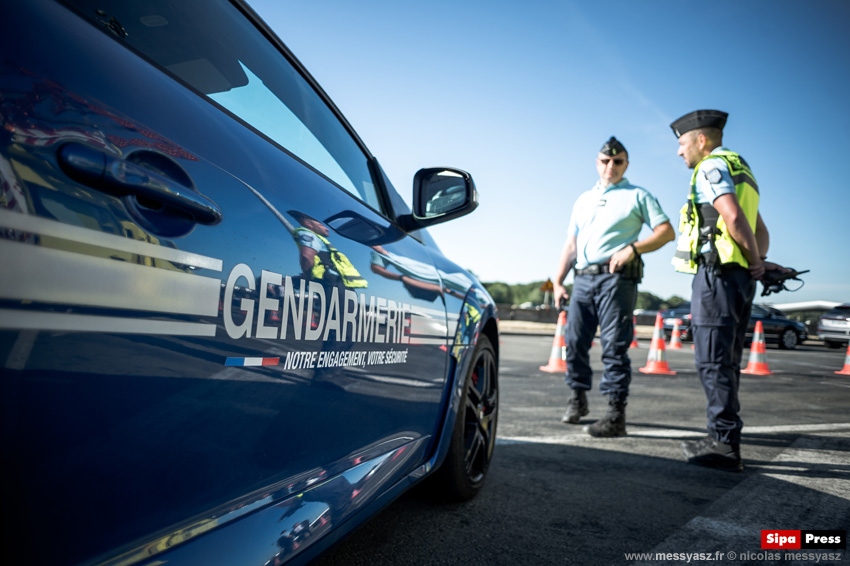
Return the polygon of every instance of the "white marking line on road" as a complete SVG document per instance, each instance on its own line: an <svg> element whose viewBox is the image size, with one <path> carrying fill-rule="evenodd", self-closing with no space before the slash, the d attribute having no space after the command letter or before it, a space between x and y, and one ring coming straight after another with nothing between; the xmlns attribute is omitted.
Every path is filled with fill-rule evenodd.
<svg viewBox="0 0 850 566"><path fill-rule="evenodd" d="M744 426L743 433L745 437L747 433L758 434L785 433L799 433L803 434L813 432L829 432L850 431L850 423L820 423L822 424L799 425L756 426L750 427Z"/></svg>
<svg viewBox="0 0 850 566"><path fill-rule="evenodd" d="M821 382L822 385L829 385L833 386L846 388L850 388L850 384L845 384L829 382Z"/></svg>
<svg viewBox="0 0 850 566"><path fill-rule="evenodd" d="M801 367L812 368L818 371L831 371L831 368L826 366L824 363L812 363L793 361L789 361L783 360L782 364L783 368L786 366L797 366ZM788 371L794 371L789 369Z"/></svg>
<svg viewBox="0 0 850 566"><path fill-rule="evenodd" d="M850 423L824 423L822 424L813 424L762 426L745 426L743 432L745 442L748 434L800 434L829 432L850 431ZM511 444L530 443L568 445L586 441L592 437L582 434L561 434L559 435L537 436L519 436L497 437L497 444ZM644 428L637 426L628 426L629 433L627 437L638 438L698 438L706 435L705 431L692 431L676 429L658 429Z"/></svg>
<svg viewBox="0 0 850 566"><path fill-rule="evenodd" d="M764 472L752 475L712 503L701 516L696 517L676 531L647 553L652 556L673 552L704 553L713 557L723 554L719 560L744 560L742 553L759 553L761 530L769 527L799 529L834 524L850 514L850 491L846 477L846 452L850 438L848 433L835 433L827 436L802 436L764 467ZM632 562L632 565L653 565L659 562ZM722 473L708 469L706 473Z"/></svg>

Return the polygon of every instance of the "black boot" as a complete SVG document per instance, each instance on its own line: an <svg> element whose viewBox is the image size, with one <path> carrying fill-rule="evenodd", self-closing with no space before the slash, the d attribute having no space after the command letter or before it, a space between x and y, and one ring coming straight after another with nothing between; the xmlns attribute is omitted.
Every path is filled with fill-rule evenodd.
<svg viewBox="0 0 850 566"><path fill-rule="evenodd" d="M625 400L609 399L609 405L606 413L603 418L584 428L585 432L595 437L609 437L624 436L627 434L625 424L625 407L627 403Z"/></svg>
<svg viewBox="0 0 850 566"><path fill-rule="evenodd" d="M742 472L743 468L739 444L725 444L709 436L697 441L686 441L681 443L684 457L687 462L733 472Z"/></svg>
<svg viewBox="0 0 850 566"><path fill-rule="evenodd" d="M568 407L562 418L562 423L578 424L581 417L586 416L589 412L585 389L573 389L571 396L568 401Z"/></svg>

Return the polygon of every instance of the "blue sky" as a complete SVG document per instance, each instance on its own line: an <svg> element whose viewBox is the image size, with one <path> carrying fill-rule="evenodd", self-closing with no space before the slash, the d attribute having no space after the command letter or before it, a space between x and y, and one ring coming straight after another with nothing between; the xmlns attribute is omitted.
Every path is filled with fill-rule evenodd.
<svg viewBox="0 0 850 566"><path fill-rule="evenodd" d="M352 124L409 203L413 175L421 167L452 166L470 171L479 189L481 204L473 214L430 230L445 253L486 282L526 283L554 276L573 201L597 180L594 159L603 142L614 134L630 152L629 180L655 194L675 227L691 174L681 161L669 123L697 108L716 108L730 113L723 142L748 160L761 187L761 213L771 233L769 260L810 271L800 291L769 296L772 303L819 300L850 302L850 199L845 162L850 161L850 35L850 2L843 0L784 1L720 0L710 4L677 0L564 1L432 0L427 2L314 0L310 2L249 0L254 8L308 68ZM665 298L675 294L689 299L691 276L675 273L670 264L674 243L645 256L648 272L640 289Z"/></svg>

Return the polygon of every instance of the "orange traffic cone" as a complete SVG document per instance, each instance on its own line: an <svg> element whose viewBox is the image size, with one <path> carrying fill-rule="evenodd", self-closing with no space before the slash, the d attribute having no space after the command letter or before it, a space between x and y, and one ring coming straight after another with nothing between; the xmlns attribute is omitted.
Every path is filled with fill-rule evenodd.
<svg viewBox="0 0 850 566"><path fill-rule="evenodd" d="M566 345L564 336L566 328L566 311L562 310L559 314L556 330L548 364L538 368L542 371L552 373L564 373L567 371L566 360Z"/></svg>
<svg viewBox="0 0 850 566"><path fill-rule="evenodd" d="M659 312L656 318L655 327L647 360L647 366L638 369L642 372L650 374L657 374L676 375L675 371L670 370L666 360L666 353L662 318Z"/></svg>
<svg viewBox="0 0 850 566"><path fill-rule="evenodd" d="M636 317L633 316L633 330L634 328L633 340L630 346L630 348L639 348L639 344L637 339L636 324Z"/></svg>
<svg viewBox="0 0 850 566"><path fill-rule="evenodd" d="M848 343L848 347L845 359L844 368L840 371L835 371L834 374L846 375L850 375L850 343Z"/></svg>
<svg viewBox="0 0 850 566"><path fill-rule="evenodd" d="M753 338L750 349L750 354L747 367L741 373L757 375L772 375L766 360L766 345L764 335L762 321L757 321L755 326Z"/></svg>
<svg viewBox="0 0 850 566"><path fill-rule="evenodd" d="M669 346L670 349L682 349L682 343L680 337L680 332L679 325L681 324L681 320L677 318L674 322L674 325Z"/></svg>

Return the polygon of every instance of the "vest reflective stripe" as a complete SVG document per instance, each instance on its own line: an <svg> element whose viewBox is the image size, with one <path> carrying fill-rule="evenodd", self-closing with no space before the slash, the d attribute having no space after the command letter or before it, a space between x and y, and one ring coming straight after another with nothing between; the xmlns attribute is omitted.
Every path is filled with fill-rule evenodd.
<svg viewBox="0 0 850 566"><path fill-rule="evenodd" d="M306 228L296 228L294 233L303 232L309 232L318 238L327 246L331 267L339 273L345 287L354 288L360 288L367 287L368 283L359 273L347 257L336 249L327 238ZM311 270L311 275L314 279L321 280L324 278L327 268L322 258L326 254L323 252L318 252L314 259L314 264Z"/></svg>
<svg viewBox="0 0 850 566"><path fill-rule="evenodd" d="M697 247L698 243L698 220L693 199L689 198L687 202L680 210L679 233L676 250L674 256L671 261L676 271L694 274L697 272L697 266L696 259L698 251Z"/></svg>
<svg viewBox="0 0 850 566"><path fill-rule="evenodd" d="M740 248L729 233L722 216L718 215L715 225L707 231L702 225L702 216L700 206L696 204L696 180L700 164L707 159L720 158L726 162L734 182L737 199L747 219L751 229L755 232L759 198L758 187L754 177L745 160L733 152L724 151L713 153L707 156L695 167L691 182L691 189L687 204L680 210L679 238L676 252L672 261L677 271L688 273L696 273L697 263L702 245L707 241L711 243L713 251L717 253L719 265L734 263L748 268L748 263Z"/></svg>

